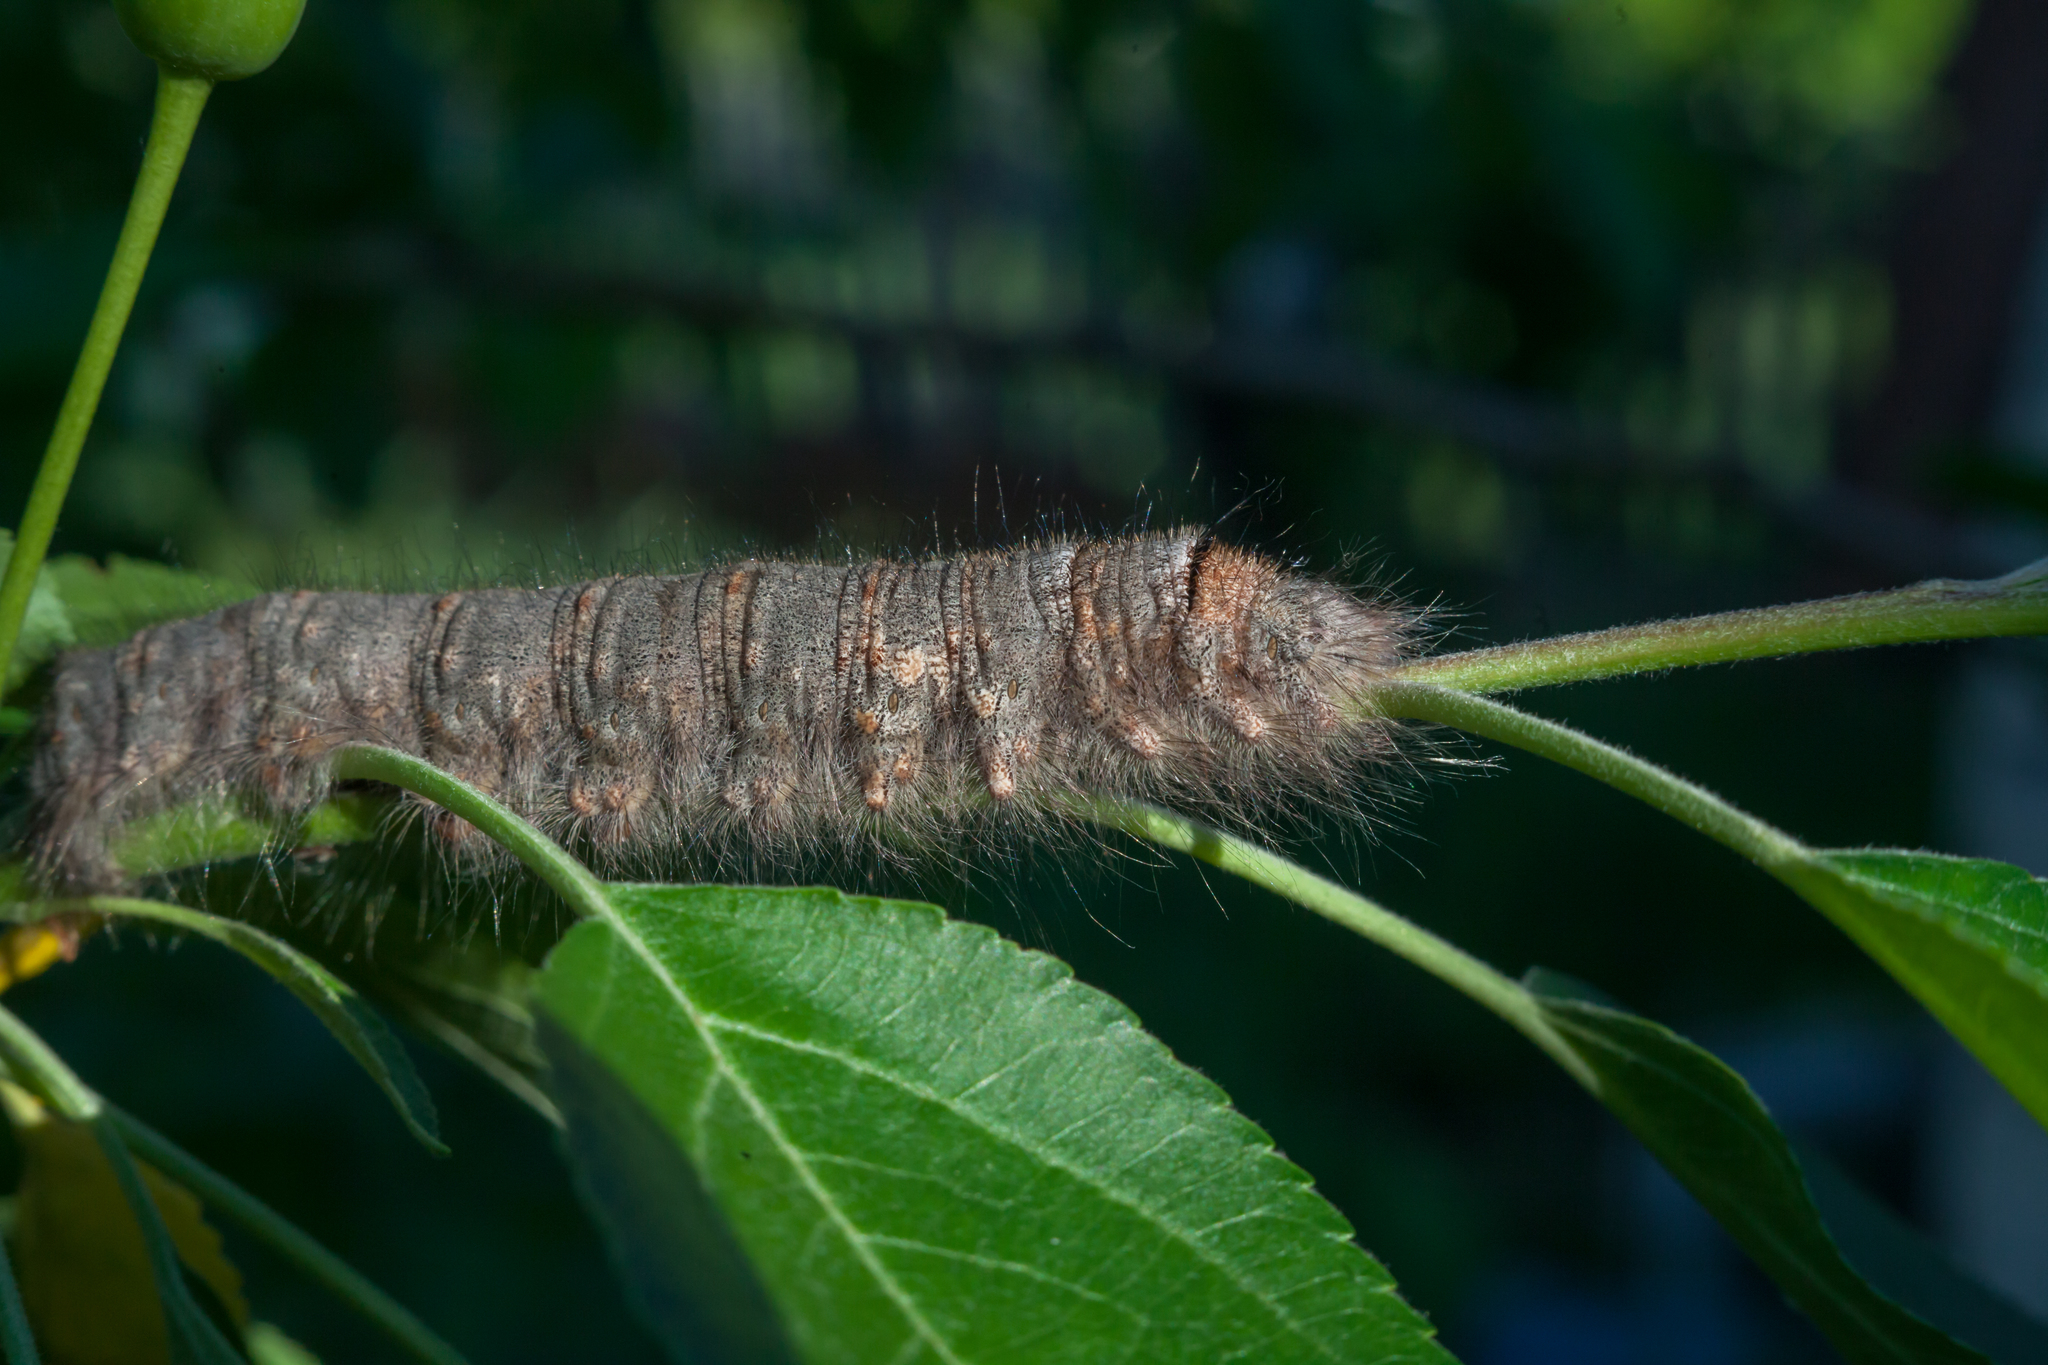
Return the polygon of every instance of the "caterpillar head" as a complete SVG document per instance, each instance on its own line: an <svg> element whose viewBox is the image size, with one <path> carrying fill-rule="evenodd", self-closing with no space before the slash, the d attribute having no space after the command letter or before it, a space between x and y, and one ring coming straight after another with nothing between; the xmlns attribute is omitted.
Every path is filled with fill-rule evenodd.
<svg viewBox="0 0 2048 1365"><path fill-rule="evenodd" d="M1329 582L1287 572L1269 558L1211 540L1198 549L1191 564L1188 613L1176 650L1176 672L1184 693L1248 743L1261 743L1277 728L1325 733L1339 729L1365 687L1400 661L1409 635L1407 615L1387 604L1372 602Z"/></svg>

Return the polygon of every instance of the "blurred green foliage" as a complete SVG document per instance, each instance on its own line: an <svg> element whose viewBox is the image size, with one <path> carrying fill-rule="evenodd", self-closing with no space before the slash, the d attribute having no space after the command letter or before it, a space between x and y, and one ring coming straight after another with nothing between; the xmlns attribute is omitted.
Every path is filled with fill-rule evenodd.
<svg viewBox="0 0 2048 1365"><path fill-rule="evenodd" d="M1882 375L1893 308L1883 240L1896 185L1949 148L1935 82L1970 16L1959 0L510 0L313 0L294 44L266 77L220 91L206 114L55 547L161 559L267 585L557 579L756 546L836 554L1188 515L1328 568L1361 547L1466 637L1495 639L1807 595L1854 575L1776 511L1832 479L1835 419ZM1633 1254L1592 1153L1620 1139L1531 1052L1468 1005L1336 930L1180 868L1064 858L922 890L1072 960L1277 1136L1463 1350L1496 1278L1527 1262L1613 1278ZM199 947L167 959L133 937L22 989L23 1009L101 1087L326 1236L483 1360L626 1358L639 1348L536 1120L450 1064L429 1065L457 1161L431 1170L325 1058L327 1040ZM1392 810L1377 844L1335 830L1318 846L1339 872L1510 971L1540 960L1673 1023L1821 1006L1893 1018L1903 998L1818 918L1727 856L1619 797L1519 759L1511 772L1436 784ZM120 220L153 79L100 0L0 0L0 106L10 138L0 201L0 504L23 498ZM1544 704L1823 844L1926 842L1936 661L1926 654L1825 659L1569 690ZM250 1298L300 1340L348 1343L350 1327L256 1257ZM1848 1147L1849 1164L1900 1191L1897 1132ZM1805 1348L1753 1293L1787 1359Z"/></svg>
<svg viewBox="0 0 2048 1365"><path fill-rule="evenodd" d="M653 0L645 4L397 0L314 6L277 79L241 87L208 115L65 530L72 540L271 578L499 568L574 525L593 559L672 535L709 549L744 534L805 541L826 521L855 541L974 535L972 497L1004 487L1024 521L1047 510L1120 520L1143 488L1172 502L1198 466L1218 484L1182 510L1209 515L1269 476L1263 433L1300 424L1268 409L1243 354L1283 343L1458 376L1450 406L1481 407L1501 382L1618 425L1652 469L1734 467L1783 489L1826 479L1831 419L1882 367L1889 303L1871 224L1895 173L1938 153L1941 125L1927 92L1966 15L1959 0L1608 0L1107 4ZM0 190L0 417L10 449L34 450L115 223L151 76L104 4L10 1L0 8L0 59L23 138ZM1411 421L1390 446L1346 424L1329 439L1407 486L1390 515L1331 518L1318 535L1409 535L1452 562L1502 563L1540 512L1486 469L1490 453L1446 450ZM1750 544L1739 507L1694 509L1687 538L1709 554Z"/></svg>

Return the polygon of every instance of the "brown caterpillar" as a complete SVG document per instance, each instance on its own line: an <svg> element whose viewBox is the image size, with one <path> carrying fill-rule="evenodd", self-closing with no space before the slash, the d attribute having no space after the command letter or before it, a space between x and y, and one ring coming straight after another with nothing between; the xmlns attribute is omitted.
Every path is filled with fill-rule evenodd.
<svg viewBox="0 0 2048 1365"><path fill-rule="evenodd" d="M734 842L749 849L959 835L984 811L1044 816L1063 793L1130 795L1231 818L1286 797L1317 805L1340 792L1360 764L1392 753L1394 734L1354 704L1412 648L1415 613L1296 572L1195 528L1168 533L1045 542L1011 551L849 565L749 560L687 576L616 578L553 589L390 595L351 592L270 594L142 632L120 648L67 655L57 669L31 779L37 804L36 862L47 884L75 889L119 884L107 837L135 816L196 799L255 799L280 817L305 810L329 789L322 758L343 743L369 741L416 754L494 795L556 836L611 855ZM435 810L430 827L458 851L482 842L468 824Z"/></svg>

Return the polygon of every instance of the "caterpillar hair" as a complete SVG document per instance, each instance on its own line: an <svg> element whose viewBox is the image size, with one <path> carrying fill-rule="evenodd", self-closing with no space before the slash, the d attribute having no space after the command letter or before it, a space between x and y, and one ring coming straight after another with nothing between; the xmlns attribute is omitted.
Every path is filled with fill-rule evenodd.
<svg viewBox="0 0 2048 1365"><path fill-rule="evenodd" d="M842 565L753 559L684 576L620 577L550 589L407 594L304 592L271 594L145 630L115 649L67 654L56 669L32 774L37 874L55 890L105 889L124 881L108 850L114 832L141 815L195 801L252 801L282 820L323 799L332 784L323 760L340 745L369 741L416 755L491 794L550 833L619 866L666 850L742 850L770 858L806 849L934 846L958 839L982 822L1048 825L1080 794L1148 799L1236 824L1279 807L1322 807L1355 787L1358 773L1397 754L1397 732L1363 704L1371 689L1415 649L1419 614L1384 595L1356 592L1187 527L1172 532L1044 541L1008 551ZM486 856L478 832L446 812L427 811L428 828L461 859Z"/></svg>

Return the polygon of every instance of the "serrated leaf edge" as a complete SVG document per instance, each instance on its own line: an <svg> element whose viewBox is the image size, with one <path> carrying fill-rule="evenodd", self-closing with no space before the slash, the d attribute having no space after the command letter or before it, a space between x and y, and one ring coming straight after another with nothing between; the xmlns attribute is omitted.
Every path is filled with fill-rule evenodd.
<svg viewBox="0 0 2048 1365"><path fill-rule="evenodd" d="M840 1050L807 1043L699 1008L640 936L614 922L606 926L628 940L634 952L654 971L661 984L680 1002L723 1076L776 1144L782 1156L800 1171L800 1178L886 1294L916 1330L947 1361L967 1365L949 1349L876 1257L867 1252L877 1239L868 1238L839 1209L811 1167L810 1155L791 1142L771 1117L767 1105L741 1079L711 1033L716 1028L826 1059L886 1084L907 1095L935 1105L1095 1191L1184 1246L1274 1316L1285 1331L1328 1360L1342 1360L1327 1344L1308 1332L1304 1323L1267 1293L1250 1284L1226 1261L1198 1240L1199 1233L1176 1227L1145 1207L1011 1131L929 1089ZM1108 1022L1109 1027L1127 1030L1166 1056L1176 1068L1181 1065L1118 1004ZM924 907L927 932L946 934L975 929L950 920L936 907ZM1068 994L1080 987L1062 962L1037 954L1059 973L1047 990ZM1228 1106L1227 1095L1197 1073L1189 1072L1207 1091L1215 1104L1256 1132L1260 1131ZM990 929L970 936L1025 958L1033 954L1008 943ZM1397 1286L1386 1278L1366 1285L1374 1295L1399 1298ZM1257 1144L1259 1155L1298 1171L1267 1142ZM1351 1235L1324 1229L1308 1229L1337 1243L1355 1245ZM845 906L882 904L874 899L833 893ZM1313 1194L1313 1182L1305 1178L1289 1182L1298 1190ZM1427 1334L1427 1323L1417 1314L1417 1329ZM714 1084L698 1102L703 1104L715 1090ZM1377 1265L1361 1250L1360 1254L1368 1266ZM1256 1217L1257 1209L1238 1217ZM608 886L607 891L634 888Z"/></svg>

